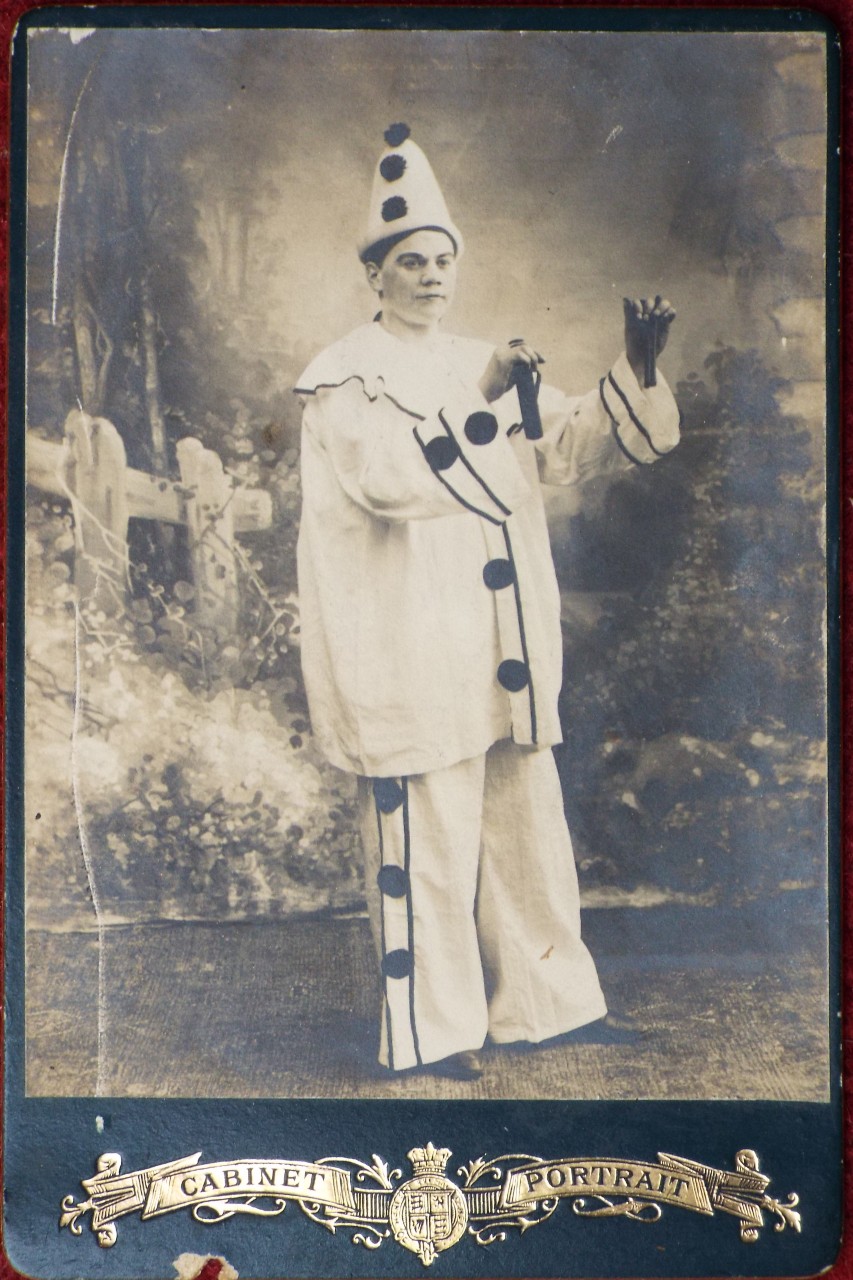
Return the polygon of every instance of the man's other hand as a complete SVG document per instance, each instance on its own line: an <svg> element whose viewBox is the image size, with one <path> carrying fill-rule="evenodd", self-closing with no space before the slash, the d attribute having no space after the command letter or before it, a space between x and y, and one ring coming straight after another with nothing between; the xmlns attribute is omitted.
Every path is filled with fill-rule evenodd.
<svg viewBox="0 0 853 1280"><path fill-rule="evenodd" d="M519 368L525 367L534 370L545 360L533 347L522 339L513 339L508 343L495 349L483 375L479 382L479 388L485 399L490 403L499 398L514 385Z"/></svg>
<svg viewBox="0 0 853 1280"><path fill-rule="evenodd" d="M625 345L626 355L639 384L643 386L645 373L647 346L652 320L656 337L655 358L662 352L667 342L670 326L677 314L668 300L658 295L652 300L623 298L625 322Z"/></svg>

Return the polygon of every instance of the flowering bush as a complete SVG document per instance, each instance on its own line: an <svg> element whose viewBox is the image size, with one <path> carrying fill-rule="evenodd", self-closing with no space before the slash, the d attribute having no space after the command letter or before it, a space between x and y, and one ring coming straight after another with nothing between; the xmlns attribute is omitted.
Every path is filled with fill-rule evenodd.
<svg viewBox="0 0 853 1280"><path fill-rule="evenodd" d="M180 579L168 589L154 581L145 561L133 566L136 595L124 610L109 614L87 602L75 612L73 580L73 520L67 504L45 501L32 494L28 510L27 755L29 904L36 917L50 922L91 913L89 877L106 919L270 916L357 905L362 900L352 780L322 762L312 745L298 670L298 609L292 592L266 587L257 556L244 553L243 609L237 636L201 632L192 619L192 586Z"/></svg>
<svg viewBox="0 0 853 1280"><path fill-rule="evenodd" d="M98 848L102 893L112 902L132 901L142 911L161 916L277 915L329 906L351 906L361 899L352 787L348 779L322 763L314 751L303 718L289 711L286 681L259 682L250 689L224 689L204 698L171 672L161 672L156 663L145 661L130 666L118 661L88 684L88 697L113 718L108 732L88 732L79 747L84 769L89 844Z"/></svg>

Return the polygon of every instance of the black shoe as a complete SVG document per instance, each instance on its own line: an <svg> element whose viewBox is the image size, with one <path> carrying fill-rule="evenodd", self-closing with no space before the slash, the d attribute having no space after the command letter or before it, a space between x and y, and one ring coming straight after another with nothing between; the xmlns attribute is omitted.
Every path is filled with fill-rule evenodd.
<svg viewBox="0 0 853 1280"><path fill-rule="evenodd" d="M602 1018L566 1034L565 1039L570 1043L619 1044L636 1044L648 1038L650 1032L629 1015L616 1012L609 1012Z"/></svg>
<svg viewBox="0 0 853 1280"><path fill-rule="evenodd" d="M475 1080L481 1077L484 1069L481 1061L477 1053L473 1051L461 1051L436 1062L424 1064L423 1070L427 1073L453 1079L464 1080Z"/></svg>

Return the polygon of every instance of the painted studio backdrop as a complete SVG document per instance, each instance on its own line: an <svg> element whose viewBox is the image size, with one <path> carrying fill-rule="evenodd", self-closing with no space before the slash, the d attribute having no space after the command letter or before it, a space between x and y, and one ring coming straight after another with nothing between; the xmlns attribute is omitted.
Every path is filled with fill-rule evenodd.
<svg viewBox="0 0 853 1280"><path fill-rule="evenodd" d="M666 294L679 312L661 365L684 413L683 444L656 467L547 497L565 624L564 745L556 750L582 886L586 932L614 988L661 1024L644 1055L649 1072L618 1084L574 1070L529 1086L546 1095L824 1098L827 1092L824 574L824 51L819 37L783 35L96 30L38 30L29 38L27 475L26 846L28 1090L33 1093L242 1094L400 1091L368 1078L377 991L369 954L351 778L326 765L313 746L300 673L295 547L300 511L298 374L317 352L374 312L355 252L384 128L403 119L429 156L467 245L449 330L500 342L522 333L546 355L546 380L572 393L592 388L621 350L622 295ZM280 1074L282 1026L305 1040ZM660 1074L662 1055L681 1064L676 1078Z"/></svg>

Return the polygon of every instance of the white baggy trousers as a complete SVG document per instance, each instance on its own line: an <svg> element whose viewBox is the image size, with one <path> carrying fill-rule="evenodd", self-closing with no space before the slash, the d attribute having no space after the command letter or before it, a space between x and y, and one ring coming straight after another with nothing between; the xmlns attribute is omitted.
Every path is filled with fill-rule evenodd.
<svg viewBox="0 0 853 1280"><path fill-rule="evenodd" d="M364 847L368 908L384 983L379 1062L396 1071L438 1061L453 1053L481 1048L487 1035L495 1042L539 1042L605 1016L606 1008L592 957L581 940L577 876L553 753L501 740L482 755L434 772L396 779L359 778L360 827Z"/></svg>

